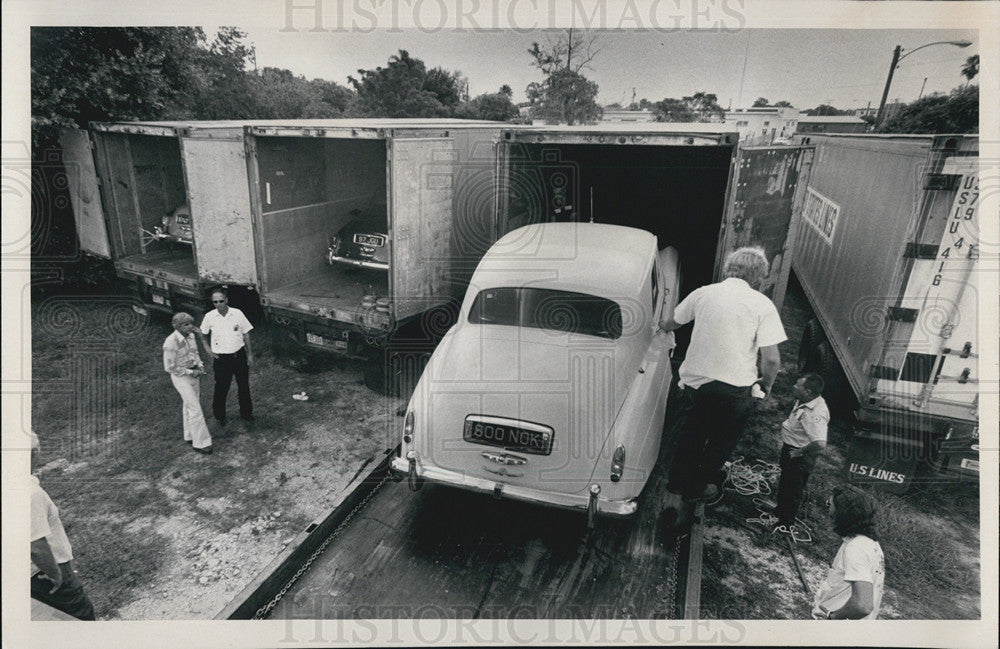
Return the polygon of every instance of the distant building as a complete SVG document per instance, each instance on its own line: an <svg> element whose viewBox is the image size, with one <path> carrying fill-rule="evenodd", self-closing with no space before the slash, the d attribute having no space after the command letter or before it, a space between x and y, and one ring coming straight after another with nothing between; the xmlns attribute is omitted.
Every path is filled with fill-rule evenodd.
<svg viewBox="0 0 1000 649"><path fill-rule="evenodd" d="M753 108L738 109L727 111L725 115L725 121L727 125L736 129L740 134L740 142L744 145L762 145L787 142L795 132L800 113L797 108L775 107L757 107Z"/></svg>
<svg viewBox="0 0 1000 649"><path fill-rule="evenodd" d="M654 121L653 112L647 109L639 110L634 110L611 108L604 107L603 111L603 115L600 123L645 123Z"/></svg>
<svg viewBox="0 0 1000 649"><path fill-rule="evenodd" d="M811 133L865 133L868 128L867 122L857 116L809 116L804 114L799 116L796 133L802 134Z"/></svg>

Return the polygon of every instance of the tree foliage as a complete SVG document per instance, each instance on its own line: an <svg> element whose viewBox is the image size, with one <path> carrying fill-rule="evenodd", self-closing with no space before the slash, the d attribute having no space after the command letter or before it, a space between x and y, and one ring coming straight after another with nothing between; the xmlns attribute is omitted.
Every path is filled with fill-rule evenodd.
<svg viewBox="0 0 1000 649"><path fill-rule="evenodd" d="M410 56L408 51L400 50L398 54L390 57L386 67L380 66L373 70L358 70L358 77L348 77L348 81L358 94L358 111L362 116L395 118L404 117L452 117L463 96L467 84L460 73L451 73L439 68L428 70L422 60Z"/></svg>
<svg viewBox="0 0 1000 649"><path fill-rule="evenodd" d="M765 107L769 106L768 98L763 97L759 97L753 102L752 107Z"/></svg>
<svg viewBox="0 0 1000 649"><path fill-rule="evenodd" d="M791 103L787 101L783 100L772 103L770 103L768 99L763 97L759 97L753 102L752 107L775 107L780 108L782 107L789 108L793 107Z"/></svg>
<svg viewBox="0 0 1000 649"><path fill-rule="evenodd" d="M460 105L456 111L456 118L501 121L509 122L519 118L519 110L512 102L512 92L509 86L504 86L496 93L484 93Z"/></svg>
<svg viewBox="0 0 1000 649"><path fill-rule="evenodd" d="M666 98L653 104L653 115L654 121L661 122L690 122L697 121L696 115L685 101L674 98Z"/></svg>
<svg viewBox="0 0 1000 649"><path fill-rule="evenodd" d="M576 124L581 123L593 123L599 120L603 112L597 103L598 85L584 76L580 70L587 68L600 49L596 44L596 35L592 33L583 34L573 29L568 29L554 37L550 38L544 47L535 41L528 51L533 59L533 64L546 76L542 83L532 82L525 88L531 109L531 117L550 123Z"/></svg>
<svg viewBox="0 0 1000 649"><path fill-rule="evenodd" d="M965 63L962 65L961 70L962 75L970 82L979 74L980 57L978 53L967 58Z"/></svg>
<svg viewBox="0 0 1000 649"><path fill-rule="evenodd" d="M805 111L808 116L848 116L852 114L852 111L848 110L840 110L831 105L826 104L822 104L816 107Z"/></svg>
<svg viewBox="0 0 1000 649"><path fill-rule="evenodd" d="M923 97L898 109L884 124L880 131L890 133L922 133L945 134L977 133L979 118L979 89L977 85L956 87L950 94L937 93Z"/></svg>
<svg viewBox="0 0 1000 649"><path fill-rule="evenodd" d="M723 108L717 104L717 95L699 91L690 96L686 96L681 99L667 98L652 104L654 120L662 122L705 122L718 121L724 118L725 112Z"/></svg>

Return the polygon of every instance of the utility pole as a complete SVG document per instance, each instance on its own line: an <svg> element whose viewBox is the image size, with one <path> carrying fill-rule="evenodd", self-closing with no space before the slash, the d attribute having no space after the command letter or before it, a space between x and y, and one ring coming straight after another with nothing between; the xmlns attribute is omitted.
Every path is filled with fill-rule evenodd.
<svg viewBox="0 0 1000 649"><path fill-rule="evenodd" d="M925 88L927 80L927 77L924 77L922 85L920 91L918 95L918 101L922 96L922 94Z"/></svg>
<svg viewBox="0 0 1000 649"><path fill-rule="evenodd" d="M894 72L899 60L902 47L898 45L894 49L889 72L887 77L875 122L875 131L881 126L884 116L886 102Z"/></svg>

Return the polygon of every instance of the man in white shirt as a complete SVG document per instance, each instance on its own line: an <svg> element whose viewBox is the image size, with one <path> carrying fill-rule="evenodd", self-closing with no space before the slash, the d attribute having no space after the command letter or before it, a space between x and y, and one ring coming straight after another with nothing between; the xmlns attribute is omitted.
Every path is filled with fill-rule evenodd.
<svg viewBox="0 0 1000 649"><path fill-rule="evenodd" d="M823 378L813 372L800 376L793 389L797 399L789 416L781 425L782 446L779 463L780 471L775 512L778 519L773 532L789 534L796 538L795 521L811 471L820 453L826 446L830 414L825 401L821 395L824 385Z"/></svg>
<svg viewBox="0 0 1000 649"><path fill-rule="evenodd" d="M846 485L836 487L827 502L836 533L844 538L832 563L827 576L815 595L812 616L816 619L877 619L883 594L885 570L883 550L877 540L876 505L872 497L857 487Z"/></svg>
<svg viewBox="0 0 1000 649"><path fill-rule="evenodd" d="M30 527L31 597L81 620L95 620L94 609L72 567L72 549L60 519L58 509L41 486L37 477L30 474ZM35 470L40 450L37 436L31 432L31 472Z"/></svg>
<svg viewBox="0 0 1000 649"><path fill-rule="evenodd" d="M226 401L233 377L236 381L241 419L248 422L254 421L249 384L249 367L253 360L249 332L254 328L239 309L229 306L226 293L220 288L212 292L212 300L215 310L206 313L200 327L199 335L205 347L214 360L213 365L215 384L213 399L213 415L220 425L224 425L226 421ZM210 343L205 341L205 336L210 336Z"/></svg>
<svg viewBox="0 0 1000 649"><path fill-rule="evenodd" d="M723 268L723 281L696 289L677 305L672 318L660 323L662 330L672 331L693 320L694 327L685 359L679 369L679 384L685 420L679 435L668 480L668 508L680 510L682 501L714 500L721 492L724 463L735 448L751 411L753 386L756 382L767 397L781 364L777 345L787 339L776 306L757 289L768 275L769 264L762 248L739 248L728 255ZM758 350L761 357L760 376L757 368Z"/></svg>

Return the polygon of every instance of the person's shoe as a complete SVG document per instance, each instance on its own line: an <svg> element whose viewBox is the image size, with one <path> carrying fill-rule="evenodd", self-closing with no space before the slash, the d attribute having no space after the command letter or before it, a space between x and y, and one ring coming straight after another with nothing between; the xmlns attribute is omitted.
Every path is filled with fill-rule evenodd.
<svg viewBox="0 0 1000 649"><path fill-rule="evenodd" d="M216 418L216 421L220 427L224 427L227 423L227 419L224 417L222 418Z"/></svg>
<svg viewBox="0 0 1000 649"><path fill-rule="evenodd" d="M246 422L250 423L255 421L255 417L252 415L248 415L244 416L241 416L241 419Z"/></svg>
<svg viewBox="0 0 1000 649"><path fill-rule="evenodd" d="M194 444L193 443L193 440L185 440L186 443L190 445Z"/></svg>
<svg viewBox="0 0 1000 649"><path fill-rule="evenodd" d="M213 450L213 448L211 445L203 448L200 448L194 447L194 450L199 453L207 455L212 454Z"/></svg>
<svg viewBox="0 0 1000 649"><path fill-rule="evenodd" d="M685 498L685 501L693 503L702 502L716 504L721 498L721 490L716 484L708 484L699 495Z"/></svg>

